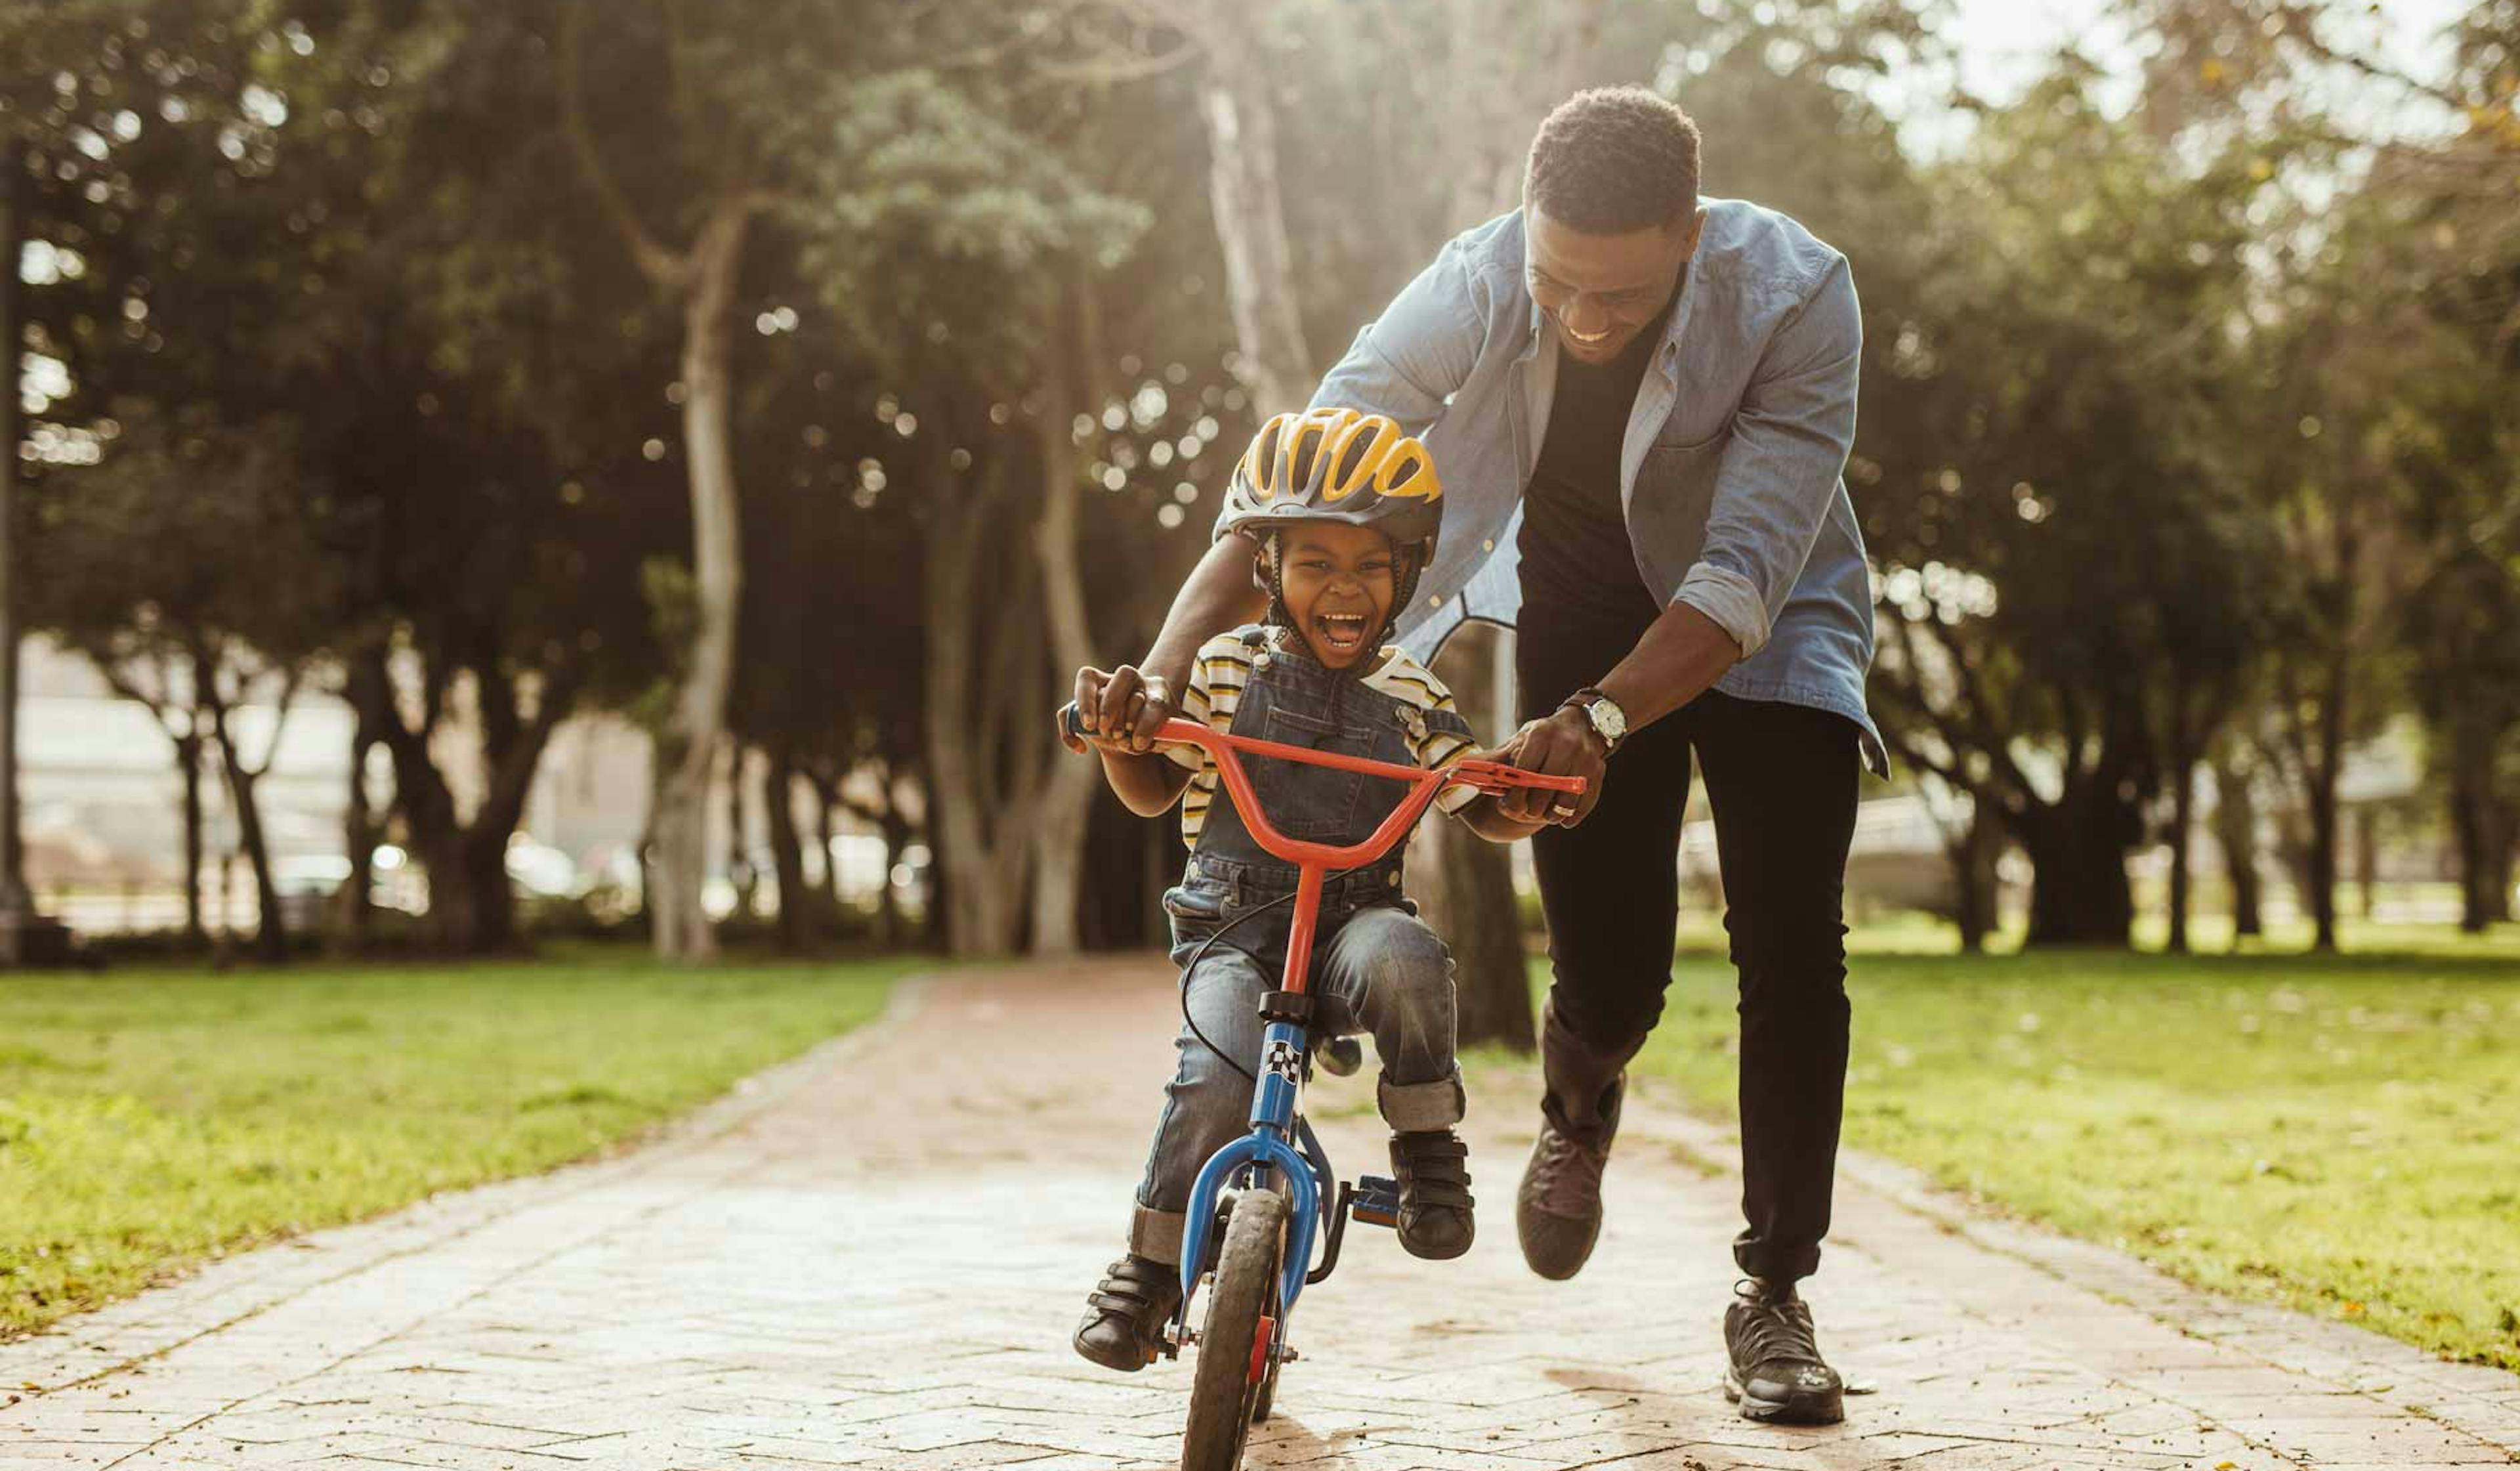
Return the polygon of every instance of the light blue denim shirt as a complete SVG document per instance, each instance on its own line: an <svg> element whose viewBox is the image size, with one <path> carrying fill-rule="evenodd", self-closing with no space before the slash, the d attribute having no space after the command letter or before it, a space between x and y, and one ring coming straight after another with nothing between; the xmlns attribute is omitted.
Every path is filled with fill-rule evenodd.
<svg viewBox="0 0 2520 1471"><path fill-rule="evenodd" d="M1621 459L1621 497L1639 573L1658 600L1695 606L1734 637L1744 656L1715 686L1735 698L1795 704L1838 713L1859 724L1867 765L1886 774L1887 758L1863 697L1873 647L1869 572L1843 472L1855 432L1862 326L1847 259L1788 217L1744 202L1705 200L1707 219L1661 346L1632 408ZM1512 626L1521 601L1516 547L1523 491L1537 463L1552 405L1559 346L1527 290L1523 223L1519 209L1461 234L1360 335L1318 391L1314 404L1379 412L1427 438L1446 488L1440 545L1401 624L1401 642L1424 660L1467 618Z"/></svg>

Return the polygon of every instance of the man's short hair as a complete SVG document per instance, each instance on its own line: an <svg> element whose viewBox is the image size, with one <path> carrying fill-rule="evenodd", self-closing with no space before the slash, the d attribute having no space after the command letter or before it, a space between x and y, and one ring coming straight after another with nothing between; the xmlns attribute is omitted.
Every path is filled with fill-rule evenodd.
<svg viewBox="0 0 2520 1471"><path fill-rule="evenodd" d="M1581 90L1554 109L1542 122L1529 151L1523 194L1525 206L1577 232L1596 235L1615 235L1673 225L1694 212L1700 174L1700 130L1677 105L1647 88L1630 85Z"/></svg>

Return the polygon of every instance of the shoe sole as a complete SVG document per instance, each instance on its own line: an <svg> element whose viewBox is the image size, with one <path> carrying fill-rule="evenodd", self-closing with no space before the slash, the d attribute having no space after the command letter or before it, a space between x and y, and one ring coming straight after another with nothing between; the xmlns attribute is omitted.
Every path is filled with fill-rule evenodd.
<svg viewBox="0 0 2520 1471"><path fill-rule="evenodd" d="M1841 1423L1844 1419L1842 1392L1833 1392L1824 1397L1812 1397L1794 1400L1774 1401L1748 1394L1729 1365L1723 1377L1723 1391L1727 1399L1736 1404L1741 1418L1761 1423L1802 1425L1823 1425Z"/></svg>
<svg viewBox="0 0 2520 1471"><path fill-rule="evenodd" d="M1430 1249L1422 1249L1405 1236L1400 1238L1400 1243L1406 1253L1416 1259L1429 1261L1447 1261L1460 1258L1469 1252L1472 1242L1465 1238L1458 1247Z"/></svg>

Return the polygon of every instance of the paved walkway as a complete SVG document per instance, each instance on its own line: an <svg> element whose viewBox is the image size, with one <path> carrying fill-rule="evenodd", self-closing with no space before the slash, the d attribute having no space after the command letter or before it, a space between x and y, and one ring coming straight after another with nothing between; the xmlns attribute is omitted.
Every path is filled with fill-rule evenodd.
<svg viewBox="0 0 2520 1471"><path fill-rule="evenodd" d="M1169 1465L1189 1378L1186 1362L1120 1377L1085 1365L1064 1345L1085 1292L1114 1251L1168 1052L1170 973L1141 960L960 975L919 988L885 1024L760 1079L643 1152L433 1202L376 1222L244 1256L40 1338L0 1347L0 1468L417 1466L452 1468L1102 1468ZM1473 1079L1474 1155L1486 1231L1466 1260L1422 1264L1362 1227L1338 1275L1307 1298L1276 1419L1250 1456L1254 1465L1465 1471L2098 1467L2424 1467L2520 1461L2520 1378L2433 1360L2359 1330L2202 1298L2112 1254L1972 1218L1894 1170L1852 1161L1826 1271L1811 1288L1828 1348L1879 1393L1851 1401L1848 1425L1815 1432L1768 1429L1735 1419L1716 1389L1734 1195L1729 1139L1665 1110L1636 1106L1609 1180L1610 1223L1591 1269L1568 1285L1531 1277L1514 1253L1509 1201L1533 1111L1522 1077ZM1334 1156L1352 1173L1382 1152L1365 1084L1334 1080L1313 1094Z"/></svg>

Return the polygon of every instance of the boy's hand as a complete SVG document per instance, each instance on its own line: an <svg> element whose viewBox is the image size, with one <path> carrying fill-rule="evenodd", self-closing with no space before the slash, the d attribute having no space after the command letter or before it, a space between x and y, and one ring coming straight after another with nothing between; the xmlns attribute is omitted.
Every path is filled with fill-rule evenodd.
<svg viewBox="0 0 2520 1471"><path fill-rule="evenodd" d="M1179 712L1168 682L1161 676L1125 664L1108 672L1090 667L1081 668L1076 675L1075 702L1087 740L1103 749L1143 755L1153 749L1157 731Z"/></svg>

